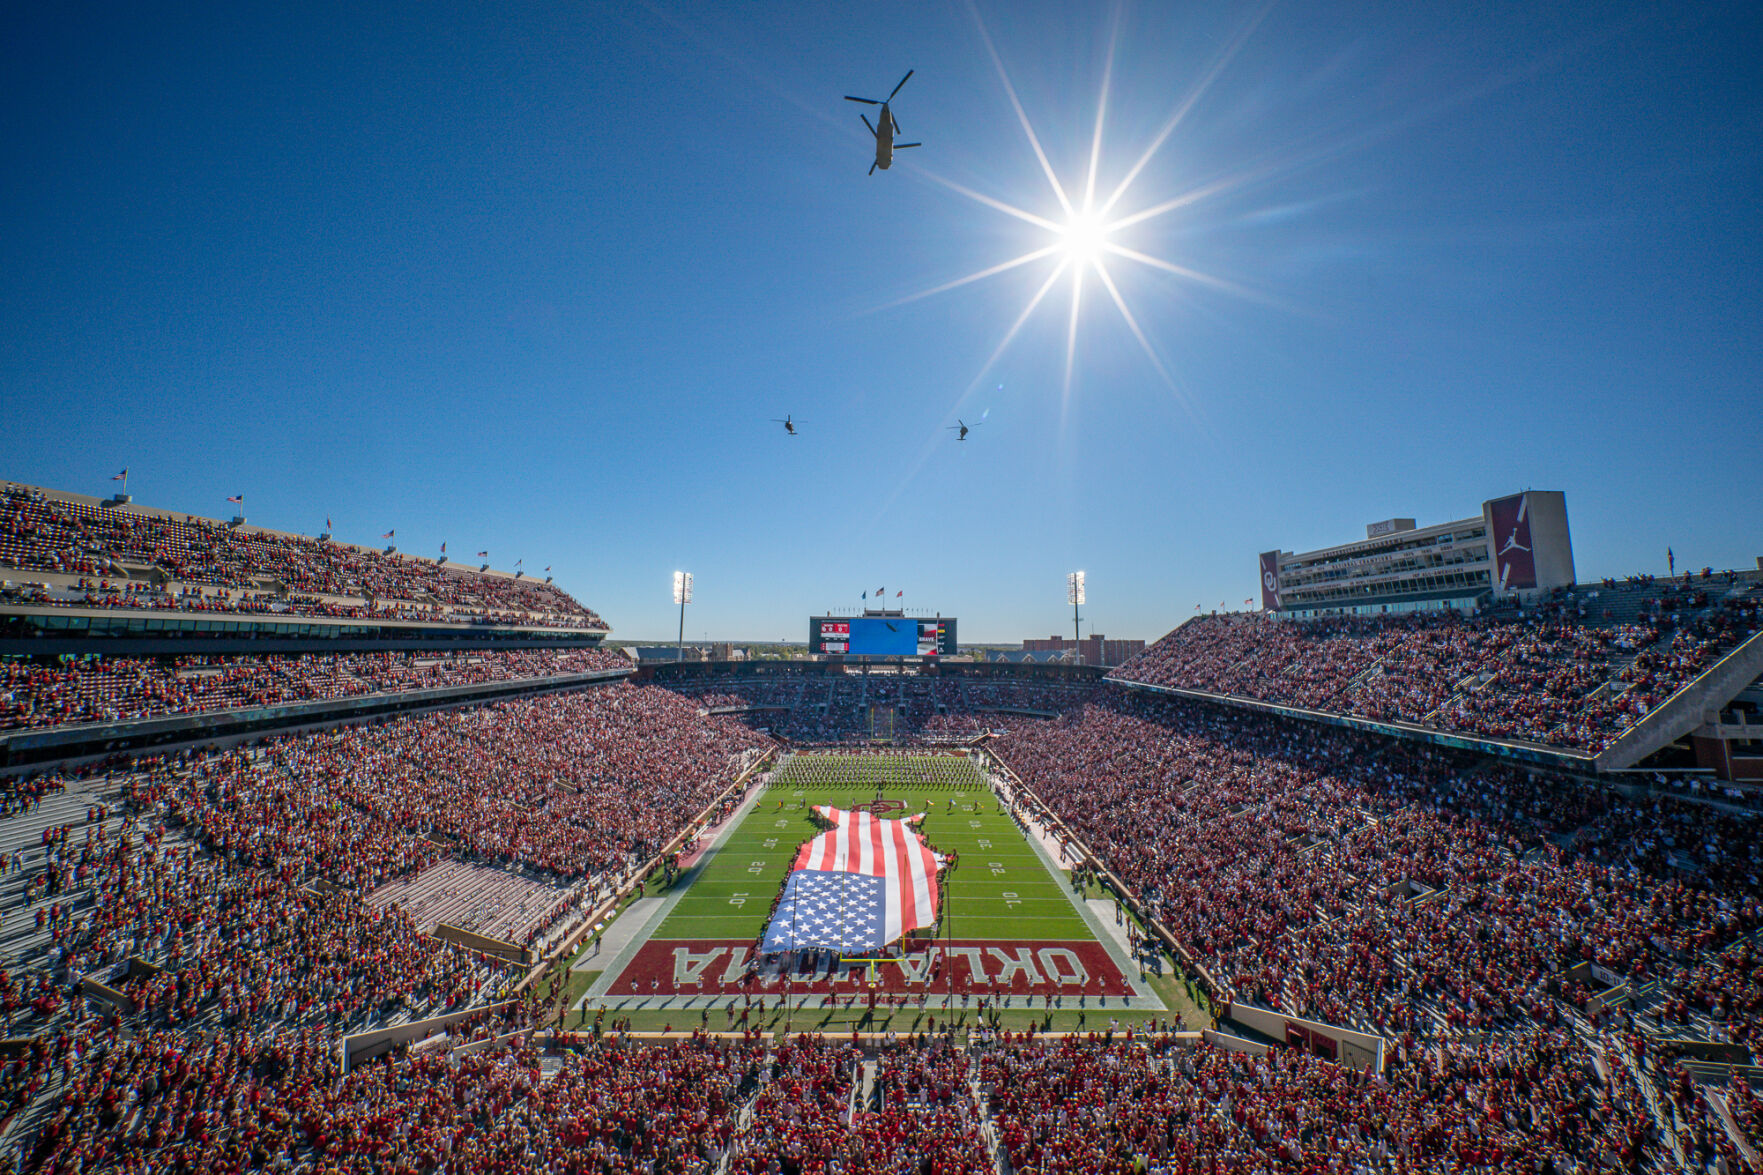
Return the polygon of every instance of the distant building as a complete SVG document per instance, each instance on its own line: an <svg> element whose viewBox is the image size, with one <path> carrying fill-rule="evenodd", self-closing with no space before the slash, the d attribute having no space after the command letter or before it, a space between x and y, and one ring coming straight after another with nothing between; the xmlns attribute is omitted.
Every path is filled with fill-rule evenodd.
<svg viewBox="0 0 1763 1175"><path fill-rule="evenodd" d="M1023 652L1059 655L1078 664L1097 666L1117 666L1145 650L1146 642L1141 639L1107 639L1103 634L1095 634L1080 641L1073 641L1058 635L1043 639L1025 639L1022 643Z"/></svg>
<svg viewBox="0 0 1763 1175"><path fill-rule="evenodd" d="M1061 664L1071 662L1072 650L1068 649L1064 651L990 650L986 660L1008 664Z"/></svg>
<svg viewBox="0 0 1763 1175"><path fill-rule="evenodd" d="M1417 528L1415 518L1396 518L1366 525L1366 539L1301 553L1274 551L1259 556L1262 608L1276 615L1297 618L1338 614L1373 614L1450 609L1468 613L1498 598L1528 599L1553 589L1574 585L1575 573L1564 495L1557 491L1530 491L1484 502L1477 516Z"/></svg>
<svg viewBox="0 0 1763 1175"><path fill-rule="evenodd" d="M657 662L691 661L700 661L707 660L707 649L699 646L684 646L683 649L672 645L660 645L656 646L627 646L633 652L639 664L645 664Z"/></svg>

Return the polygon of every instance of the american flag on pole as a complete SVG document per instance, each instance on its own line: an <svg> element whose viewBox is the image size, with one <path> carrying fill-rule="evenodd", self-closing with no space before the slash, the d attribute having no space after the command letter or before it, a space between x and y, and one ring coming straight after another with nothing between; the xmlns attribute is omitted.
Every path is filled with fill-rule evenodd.
<svg viewBox="0 0 1763 1175"><path fill-rule="evenodd" d="M796 858L783 895L764 936L761 949L766 952L821 948L846 952L878 949L936 920L939 895L936 877L942 858L922 842L914 825L921 817L883 819L866 812L820 806L813 810L836 826L805 845Z"/></svg>

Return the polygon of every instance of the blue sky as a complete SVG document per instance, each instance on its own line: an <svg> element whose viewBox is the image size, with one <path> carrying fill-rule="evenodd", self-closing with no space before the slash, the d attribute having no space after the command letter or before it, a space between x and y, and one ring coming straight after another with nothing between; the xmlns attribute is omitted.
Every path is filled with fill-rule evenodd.
<svg viewBox="0 0 1763 1175"><path fill-rule="evenodd" d="M671 636L670 572L697 574L689 636L802 640L808 617L883 584L910 605L960 616L966 639L1000 641L1070 630L1063 575L1084 567L1096 631L1153 638L1193 611L1252 594L1256 551L1345 542L1380 517L1456 518L1515 488L1565 490L1581 578L1682 565L1749 566L1763 548L1758 210L1763 182L1762 17L1754 4L1044 4L11 6L0 19L0 273L0 476L96 493L126 464L137 501L219 516L241 491L253 522L367 542L393 527L410 552L490 550L497 566L545 567L629 638ZM1002 80L1080 207L1105 72L1110 82L1093 190L1102 202L1185 108L1110 215L1176 206L1113 232L1110 243L1176 268L1104 255L1142 343L1089 267L1073 333L1071 261L1061 251L932 296L902 300L1057 242L1057 233L987 202L1066 221ZM872 147L846 93L883 96L912 67L895 109L914 149L867 177ZM1006 347L1005 334L1048 280L1053 283ZM963 444L946 424L986 419Z"/></svg>

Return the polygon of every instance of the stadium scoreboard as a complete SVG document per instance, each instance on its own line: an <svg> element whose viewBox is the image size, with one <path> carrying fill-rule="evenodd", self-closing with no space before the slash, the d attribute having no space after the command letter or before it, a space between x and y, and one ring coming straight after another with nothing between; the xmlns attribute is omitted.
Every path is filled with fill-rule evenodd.
<svg viewBox="0 0 1763 1175"><path fill-rule="evenodd" d="M918 618L889 613L839 617L827 616L811 618L809 624L809 650L811 655L876 656L952 656L958 652L955 618Z"/></svg>

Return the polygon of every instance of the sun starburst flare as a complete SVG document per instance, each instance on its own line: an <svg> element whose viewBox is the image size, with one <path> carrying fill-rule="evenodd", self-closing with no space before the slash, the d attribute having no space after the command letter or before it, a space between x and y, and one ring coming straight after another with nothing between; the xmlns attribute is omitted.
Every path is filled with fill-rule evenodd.
<svg viewBox="0 0 1763 1175"><path fill-rule="evenodd" d="M1116 207L1255 30L1266 10L1246 22L1184 96L1119 181L1104 194L1098 186L1120 25L1118 8L1110 24L1106 58L1082 183L1063 183L1037 133L981 14L971 0L969 10L1006 96L1050 190L1055 209L1044 215L974 190L915 164L911 171L959 195L1035 227L1045 236L1035 249L885 304L886 308L928 298L1051 258L1055 266L956 403L956 408L977 388L1060 276L1068 274L1070 295L1061 396L1062 411L1070 405L1086 281L1094 278L1163 383L1185 405L1188 400L1124 295L1109 264L1125 262L1252 300L1258 295L1238 284L1128 246L1121 238L1124 231L1230 192L1255 178L1253 174L1214 180L1129 212Z"/></svg>

